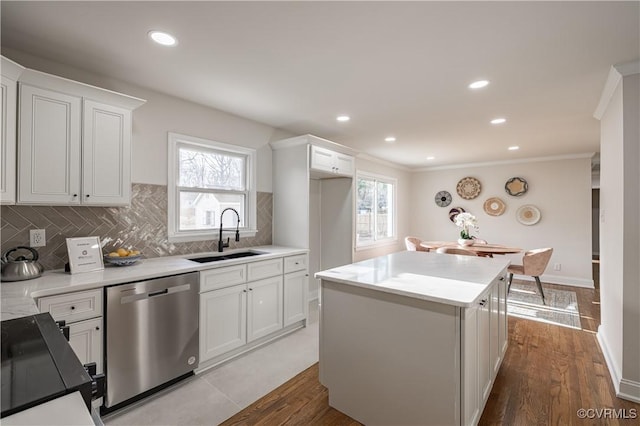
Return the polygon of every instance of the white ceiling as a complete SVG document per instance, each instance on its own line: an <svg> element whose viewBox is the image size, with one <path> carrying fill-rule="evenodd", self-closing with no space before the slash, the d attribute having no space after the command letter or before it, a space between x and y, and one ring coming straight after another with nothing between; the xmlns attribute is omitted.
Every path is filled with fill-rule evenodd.
<svg viewBox="0 0 640 426"><path fill-rule="evenodd" d="M599 123L592 117L611 65L640 58L640 2L143 2L14 2L2 0L1 44L7 47L143 86L300 134L312 133L378 157L411 167L419 167L571 154L599 151ZM168 48L153 44L146 36L151 28L172 32L179 40L178 47ZM491 80L489 87L473 92L466 85L479 78ZM343 112L353 117L349 123L337 123L335 117ZM506 116L506 125L489 125L491 118ZM391 134L398 139L393 145L383 140ZM510 145L520 145L520 151L507 151Z"/></svg>

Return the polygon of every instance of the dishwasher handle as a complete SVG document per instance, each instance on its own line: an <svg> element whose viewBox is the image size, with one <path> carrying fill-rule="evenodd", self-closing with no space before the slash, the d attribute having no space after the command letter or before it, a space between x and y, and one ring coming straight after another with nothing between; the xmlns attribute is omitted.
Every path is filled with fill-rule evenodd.
<svg viewBox="0 0 640 426"><path fill-rule="evenodd" d="M123 304L130 303L143 300L147 300L154 297L168 295L182 292L191 290L191 284L184 284L182 285L174 286L165 288L161 290L156 290L151 292L147 292L126 296L121 297L120 301L122 305Z"/></svg>

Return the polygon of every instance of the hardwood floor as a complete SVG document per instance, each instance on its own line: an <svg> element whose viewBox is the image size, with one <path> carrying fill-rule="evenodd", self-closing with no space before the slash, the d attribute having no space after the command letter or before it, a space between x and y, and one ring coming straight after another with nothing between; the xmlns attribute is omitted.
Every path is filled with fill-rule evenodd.
<svg viewBox="0 0 640 426"><path fill-rule="evenodd" d="M509 317L509 347L480 421L479 425L577 425L581 424L622 425L639 424L640 405L616 397L603 356L597 343L595 333L600 322L599 289L572 288L577 294L583 330L579 330ZM328 406L328 391L318 382L318 364L311 367L226 421L222 425L359 425L356 421ZM625 409L617 414L631 415L635 412L638 417L634 419L616 419L614 413L609 412L608 418L594 419L580 419L577 413L578 409L606 409ZM567 287L545 284L544 287L567 289Z"/></svg>

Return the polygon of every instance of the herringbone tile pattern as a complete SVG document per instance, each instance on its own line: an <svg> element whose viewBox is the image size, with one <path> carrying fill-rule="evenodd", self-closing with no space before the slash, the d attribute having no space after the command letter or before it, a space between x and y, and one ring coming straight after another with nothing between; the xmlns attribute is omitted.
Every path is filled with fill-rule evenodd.
<svg viewBox="0 0 640 426"><path fill-rule="evenodd" d="M66 244L66 238L90 236L98 236L105 245L104 251L123 246L137 248L147 258L163 256L188 254L215 250L217 242L213 240L182 243L170 243L167 238L167 187L162 185L132 184L132 206L115 208L54 206L1 206L1 252L5 253L8 249L18 246L29 246L29 229L46 229L47 246L39 248L40 260L45 269L61 269L68 260ZM272 241L272 193L257 192L257 224L259 232L252 238L243 238L237 243L230 241L230 249L263 245L270 245Z"/></svg>

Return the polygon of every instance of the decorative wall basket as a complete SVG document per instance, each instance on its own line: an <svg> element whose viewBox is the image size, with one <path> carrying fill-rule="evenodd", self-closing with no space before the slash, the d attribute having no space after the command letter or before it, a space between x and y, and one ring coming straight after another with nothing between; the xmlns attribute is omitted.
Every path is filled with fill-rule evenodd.
<svg viewBox="0 0 640 426"><path fill-rule="evenodd" d="M464 199L469 200L474 199L480 194L481 190L481 186L480 182L476 179L472 177L465 177L460 180L457 184L456 189L458 194Z"/></svg>
<svg viewBox="0 0 640 426"><path fill-rule="evenodd" d="M485 212L489 215L494 216L499 216L503 214L506 208L505 204L500 198L496 197L488 198L484 203L483 207Z"/></svg>
<svg viewBox="0 0 640 426"><path fill-rule="evenodd" d="M539 209L532 205L524 205L519 208L516 212L516 218L521 224L530 226L535 224L539 222L541 218L541 214Z"/></svg>
<svg viewBox="0 0 640 426"><path fill-rule="evenodd" d="M514 196L520 196L524 194L528 191L528 185L527 181L523 178L519 177L514 177L510 179L505 183L505 190L509 195Z"/></svg>
<svg viewBox="0 0 640 426"><path fill-rule="evenodd" d="M449 219L453 222L455 223L455 219L458 214L465 212L465 211L466 210L461 207L455 207L449 210Z"/></svg>
<svg viewBox="0 0 640 426"><path fill-rule="evenodd" d="M452 198L451 194L447 191L440 191L436 194L435 199L435 203L440 207L445 207L451 204Z"/></svg>

